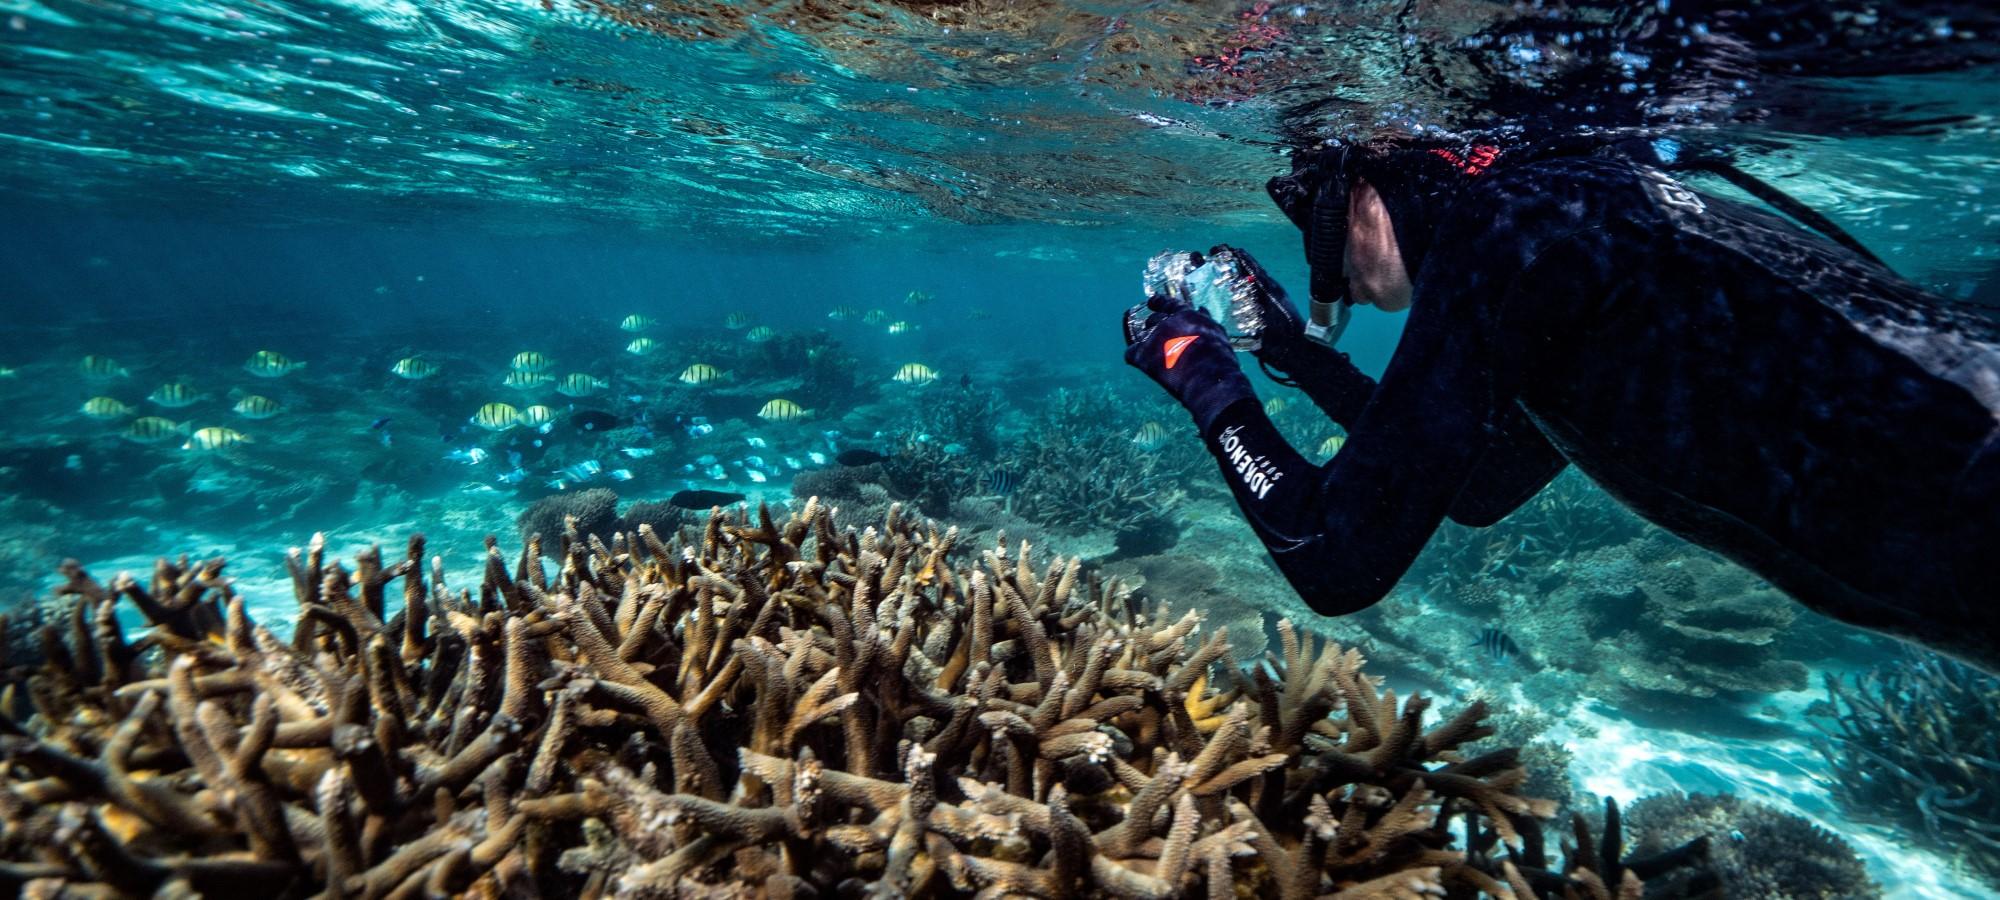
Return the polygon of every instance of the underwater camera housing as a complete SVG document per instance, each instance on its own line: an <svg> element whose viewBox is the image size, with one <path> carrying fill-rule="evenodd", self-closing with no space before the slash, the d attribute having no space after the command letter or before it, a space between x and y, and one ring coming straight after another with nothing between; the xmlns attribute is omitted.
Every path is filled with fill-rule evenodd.
<svg viewBox="0 0 2000 900"><path fill-rule="evenodd" d="M1255 263L1235 249L1222 246L1206 257L1195 251L1168 251L1155 255L1144 268L1143 287L1147 297L1163 296L1198 309L1223 326L1235 351L1244 352L1258 351L1274 305L1289 302L1282 297L1271 296ZM1324 303L1314 300L1304 330L1306 337L1331 347L1346 327L1351 306L1347 302Z"/></svg>

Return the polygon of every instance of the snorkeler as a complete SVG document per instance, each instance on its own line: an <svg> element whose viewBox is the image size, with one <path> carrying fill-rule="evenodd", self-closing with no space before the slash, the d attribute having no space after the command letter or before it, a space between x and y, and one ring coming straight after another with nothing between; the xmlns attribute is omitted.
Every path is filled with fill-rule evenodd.
<svg viewBox="0 0 2000 900"><path fill-rule="evenodd" d="M1743 565L1817 611L2000 670L2000 333L1898 277L1832 224L1778 195L1778 207L1827 234L1826 240L1772 214L1691 190L1664 173L1660 156L1615 148L1530 150L1386 143L1303 152L1267 189L1304 236L1313 304L1306 320L1253 260L1231 247L1182 259L1175 276L1206 262L1223 266L1222 321L1190 303L1183 284L1157 293L1126 316L1127 357L1190 410L1242 509L1283 573L1310 606L1327 616L1351 613L1379 601L1402 576L1444 518L1483 527L1507 516L1571 463L1644 518ZM1350 438L1330 462L1316 466L1290 447L1265 415L1239 365L1231 340L1304 391ZM1330 346L1352 303L1411 314L1379 383Z"/></svg>

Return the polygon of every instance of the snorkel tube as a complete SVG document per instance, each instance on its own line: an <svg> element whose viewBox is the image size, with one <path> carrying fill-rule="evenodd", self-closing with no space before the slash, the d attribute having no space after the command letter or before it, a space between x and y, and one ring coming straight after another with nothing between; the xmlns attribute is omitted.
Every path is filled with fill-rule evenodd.
<svg viewBox="0 0 2000 900"><path fill-rule="evenodd" d="M1268 194L1293 224L1301 230L1310 273L1308 315L1304 331L1306 338L1331 348L1342 335L1351 317L1352 307L1344 271L1344 253L1347 229L1350 146L1339 144L1325 149L1296 151L1292 157L1292 173L1270 179L1266 186Z"/></svg>

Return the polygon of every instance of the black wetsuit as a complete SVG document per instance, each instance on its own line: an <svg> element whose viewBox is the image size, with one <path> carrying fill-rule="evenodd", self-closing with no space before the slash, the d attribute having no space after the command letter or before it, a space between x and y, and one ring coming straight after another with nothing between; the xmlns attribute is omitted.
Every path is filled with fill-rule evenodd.
<svg viewBox="0 0 2000 900"><path fill-rule="evenodd" d="M1285 443L1253 398L1232 402L1203 432L1245 512L1286 576L1316 611L1339 615L1369 606L1390 591L1445 516L1470 525L1492 524L1535 494L1569 462L1647 519L1739 562L1815 609L1859 625L1921 641L1995 669L2000 665L2000 548L2000 337L1988 322L1953 310L1890 272L1768 213L1690 191L1656 170L1616 158L1556 158L1487 173L1458 190L1444 209L1415 279L1414 303L1398 349L1379 384L1331 349L1298 350L1285 362L1291 376L1351 437L1328 466L1314 466Z"/></svg>

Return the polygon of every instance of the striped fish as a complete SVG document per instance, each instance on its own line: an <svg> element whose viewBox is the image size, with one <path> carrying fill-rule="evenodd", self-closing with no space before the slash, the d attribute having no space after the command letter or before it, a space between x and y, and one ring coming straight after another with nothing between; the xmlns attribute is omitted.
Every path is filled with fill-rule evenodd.
<svg viewBox="0 0 2000 900"><path fill-rule="evenodd" d="M626 316L620 323L620 329L627 332L638 332L643 331L656 325L658 321L650 317L634 314Z"/></svg>
<svg viewBox="0 0 2000 900"><path fill-rule="evenodd" d="M905 303L909 305L918 306L928 305L934 298L934 296L920 290L912 290L905 296Z"/></svg>
<svg viewBox="0 0 2000 900"><path fill-rule="evenodd" d="M548 384L554 381L554 377L544 373L517 369L509 371L503 380L503 385L516 390L532 390Z"/></svg>
<svg viewBox="0 0 2000 900"><path fill-rule="evenodd" d="M586 397L609 386L608 381L594 377L584 373L573 373L566 375L557 382L556 391L566 396L577 398Z"/></svg>
<svg viewBox="0 0 2000 900"><path fill-rule="evenodd" d="M553 361L546 355L538 351L521 351L513 357L510 368L516 371L536 373L544 372L553 366Z"/></svg>
<svg viewBox="0 0 2000 900"><path fill-rule="evenodd" d="M750 329L745 336L747 340L753 343L762 343L770 341L776 337L776 331L768 326L761 325Z"/></svg>
<svg viewBox="0 0 2000 900"><path fill-rule="evenodd" d="M1520 655L1520 648L1504 630L1494 627L1488 627L1480 632L1475 644L1496 663L1505 662L1510 658Z"/></svg>
<svg viewBox="0 0 2000 900"><path fill-rule="evenodd" d="M81 413L93 419L106 420L121 418L132 413L133 409L125 403L113 398L102 396L89 398L80 409Z"/></svg>
<svg viewBox="0 0 2000 900"><path fill-rule="evenodd" d="M868 310L863 316L861 320L864 324L871 325L880 325L886 320L887 314L883 309L876 308Z"/></svg>
<svg viewBox="0 0 2000 900"><path fill-rule="evenodd" d="M1015 490L1017 483L1017 477L1015 473L1003 468L996 468L989 472L984 479L984 488L989 495L1004 496L1010 495Z"/></svg>
<svg viewBox="0 0 2000 900"><path fill-rule="evenodd" d="M783 398L776 398L767 402L758 413L758 417L767 421L778 422L785 422L796 421L809 415L810 411L802 408L793 401Z"/></svg>
<svg viewBox="0 0 2000 900"><path fill-rule="evenodd" d="M267 419L282 412L282 405L270 398L258 395L245 395L231 408L238 414L251 419Z"/></svg>
<svg viewBox="0 0 2000 900"><path fill-rule="evenodd" d="M1138 429L1132 438L1132 443L1140 449L1149 452L1160 449L1167 441L1169 436L1166 428L1156 421L1148 421Z"/></svg>
<svg viewBox="0 0 2000 900"><path fill-rule="evenodd" d="M642 337L630 342L625 348L626 352L635 355L647 355L658 349L659 343L650 338Z"/></svg>
<svg viewBox="0 0 2000 900"><path fill-rule="evenodd" d="M519 411L517 423L530 428L538 428L553 423L557 417L555 411L544 405L532 405Z"/></svg>
<svg viewBox="0 0 2000 900"><path fill-rule="evenodd" d="M87 354L79 363L79 369L86 378L102 380L125 377L129 375L129 371L111 358Z"/></svg>
<svg viewBox="0 0 2000 900"><path fill-rule="evenodd" d="M1325 457L1330 457L1338 453L1346 443L1346 437L1341 435L1334 435L1325 439L1318 447L1318 455Z"/></svg>
<svg viewBox="0 0 2000 900"><path fill-rule="evenodd" d="M136 443L153 444L161 443L175 436L188 433L189 427L159 416L147 416L134 420L124 431L123 436Z"/></svg>
<svg viewBox="0 0 2000 900"><path fill-rule="evenodd" d="M731 330L741 330L749 327L754 320L747 312L735 311L727 314L724 320L725 327Z"/></svg>
<svg viewBox="0 0 2000 900"><path fill-rule="evenodd" d="M935 370L925 364L914 362L902 365L893 376L893 380L899 383L907 385L927 385L937 380L939 376Z"/></svg>
<svg viewBox="0 0 2000 900"><path fill-rule="evenodd" d="M205 427L194 432L182 446L183 450L212 451L225 449L251 441L246 435L226 427Z"/></svg>
<svg viewBox="0 0 2000 900"><path fill-rule="evenodd" d="M497 432L504 431L515 426L519 418L519 411L514 407L504 402L488 402L481 407L471 419L472 423L489 431Z"/></svg>
<svg viewBox="0 0 2000 900"><path fill-rule="evenodd" d="M244 365L244 369L254 376L266 378L279 378L305 367L306 363L293 360L276 351L259 350Z"/></svg>
<svg viewBox="0 0 2000 900"><path fill-rule="evenodd" d="M725 373L715 366L704 363L696 363L688 366L678 377L681 382L691 385L704 385L718 380L725 377Z"/></svg>
<svg viewBox="0 0 2000 900"><path fill-rule="evenodd" d="M886 329L888 334L893 335L900 335L914 332L918 326L912 323L903 320L899 320L890 324Z"/></svg>
<svg viewBox="0 0 2000 900"><path fill-rule="evenodd" d="M855 318L860 314L855 307L849 305L841 305L833 308L827 314L827 318L834 321L847 321Z"/></svg>
<svg viewBox="0 0 2000 900"><path fill-rule="evenodd" d="M434 376L439 370L437 366L433 364L416 357L408 357L400 360L391 367L391 373L406 380L422 380Z"/></svg>
<svg viewBox="0 0 2000 900"><path fill-rule="evenodd" d="M182 408L198 402L203 397L191 387L181 382L172 382L159 386L148 398L152 403L169 408Z"/></svg>
<svg viewBox="0 0 2000 900"><path fill-rule="evenodd" d="M1286 410L1290 407L1290 403L1285 397L1272 397L1265 402L1264 406L1264 410L1267 416L1274 416L1278 415Z"/></svg>

